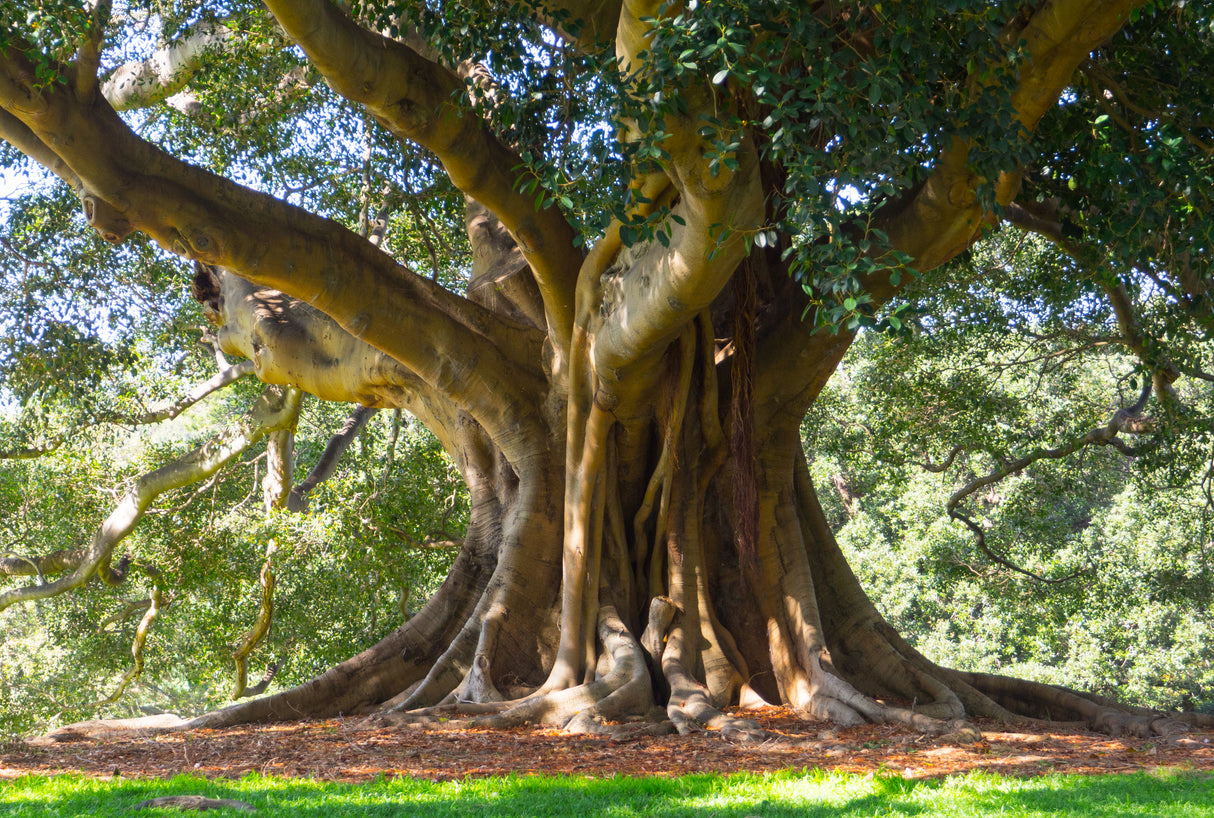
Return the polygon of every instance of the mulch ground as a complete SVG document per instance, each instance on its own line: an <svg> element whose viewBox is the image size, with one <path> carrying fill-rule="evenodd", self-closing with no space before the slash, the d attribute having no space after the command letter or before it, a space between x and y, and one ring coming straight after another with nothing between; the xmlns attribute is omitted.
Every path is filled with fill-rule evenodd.
<svg viewBox="0 0 1214 818"><path fill-rule="evenodd" d="M571 736L545 729L493 730L427 730L379 726L367 720L349 719L101 739L83 739L42 746L21 743L0 745L0 780L26 774L82 773L95 776L168 777L184 772L212 778L236 778L251 773L351 782L365 781L379 775L445 780L508 774L562 774L594 777L676 775L700 772L756 772L815 767L857 773L900 774L909 778L935 777L977 770L1020 776L1048 773L1102 774L1161 769L1214 772L1214 732L1196 732L1169 739L1114 738L1091 732L1010 731L1004 726L976 721L982 740L973 743L923 735L901 727L877 725L838 729L823 723L808 722L786 709L771 707L757 713L757 719L774 737L762 743L734 744L711 731L689 736L643 737L622 741L596 736Z"/></svg>

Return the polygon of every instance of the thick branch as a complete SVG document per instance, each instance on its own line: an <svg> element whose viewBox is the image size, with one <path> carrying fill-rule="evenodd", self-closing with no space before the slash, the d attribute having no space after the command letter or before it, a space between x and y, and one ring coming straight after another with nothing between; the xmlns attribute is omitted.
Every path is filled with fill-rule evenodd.
<svg viewBox="0 0 1214 818"><path fill-rule="evenodd" d="M363 29L328 0L270 0L266 5L339 94L364 105L398 137L419 144L438 156L455 186L490 209L511 232L531 267L544 298L550 335L560 350L568 343L572 329L574 282L582 258L573 244L574 231L555 204L537 210L533 198L520 192L530 175L516 170L523 162L491 134L482 122L458 101L465 87L457 74L425 58L406 45Z"/></svg>
<svg viewBox="0 0 1214 818"><path fill-rule="evenodd" d="M33 69L13 50L0 58L0 105L18 116L45 145L52 145L89 190L84 197L86 216L104 236L116 242L133 229L141 229L178 254L234 269L251 280L290 293L332 316L347 332L388 354L468 411L497 439L512 439L530 422L539 433L533 410L544 387L538 367L540 337L501 320L488 311L403 268L364 239L339 225L185 164L140 139L103 103L86 109L58 89L35 92L30 85Z"/></svg>
<svg viewBox="0 0 1214 818"><path fill-rule="evenodd" d="M57 574L77 568L84 558L84 551L76 549L61 549L42 556L28 557L9 552L0 561L0 574L11 576L38 576L41 581L45 581L45 576Z"/></svg>
<svg viewBox="0 0 1214 818"><path fill-rule="evenodd" d="M62 159L23 122L7 110L0 107L0 136L28 157L52 172L75 190L79 191L82 186L79 178Z"/></svg>
<svg viewBox="0 0 1214 818"><path fill-rule="evenodd" d="M593 51L609 47L617 34L623 0L541 0L536 5L537 19L555 30L565 39L576 44L583 50Z"/></svg>
<svg viewBox="0 0 1214 818"><path fill-rule="evenodd" d="M1016 120L1026 133L1031 133L1047 111L1053 106L1081 63L1126 23L1131 9L1143 4L1138 0L1055 0L1042 5L1019 32L1009 32L1008 42L1022 42L1028 58L1020 67L1018 82L1010 97ZM976 189L981 180L968 166L969 142L956 138L942 154L931 177L909 202L892 213L882 215L875 224L889 236L893 248L912 257L912 266L921 271L932 269L969 247L988 217L977 202ZM994 181L997 201L1006 206L1019 188L1020 178L1018 172L1009 172Z"/></svg>
<svg viewBox="0 0 1214 818"><path fill-rule="evenodd" d="M206 56L222 49L234 35L226 26L208 21L202 21L184 31L178 38L142 61L127 63L117 68L102 85L102 94L115 110L122 111L149 107L170 98L182 90L201 67Z"/></svg>
<svg viewBox="0 0 1214 818"><path fill-rule="evenodd" d="M85 5L89 15L89 26L78 48L75 63L75 91L81 99L90 99L97 89L97 72L99 68L101 56L101 48L103 44L112 9L112 0L87 0Z"/></svg>
<svg viewBox="0 0 1214 818"><path fill-rule="evenodd" d="M704 120L718 117L733 104L720 90L704 81L703 85L677 90L684 103L678 114L668 113L664 121L668 135L662 140L662 170L638 182L634 194L644 206L662 199L663 204L675 199L670 220L660 228L669 239L630 247L615 255L620 236L610 233L582 267L582 279L602 280L601 310L608 317L596 338L594 353L597 374L610 382L622 368L665 347L696 314L710 305L729 280L746 253L745 236L762 222L764 211L757 150L747 133L736 133L737 148L729 163L722 163L712 150L712 135L704 136ZM656 3L625 2L616 45L617 55L625 72L644 74ZM606 270L602 256L616 259Z"/></svg>
<svg viewBox="0 0 1214 818"><path fill-rule="evenodd" d="M1010 99L1026 138L1055 103L1084 59L1127 23L1130 11L1143 3L1139 0L1052 0L1042 5L1019 31L1006 31L1008 43L1023 43L1027 59L1018 64L1018 80ZM909 256L912 268L924 272L945 263L967 248L994 215L983 210L976 193L983 180L968 166L971 143L956 136L944 148L927 180L903 199L878 210L872 226L887 234L892 249ZM837 363L853 337L844 332L830 339L814 338L814 322L785 320L787 331L769 334L755 392L772 398L766 406L760 404L757 422L763 423L762 413L800 415L820 389L833 366L824 367L823 355ZM1019 171L1009 171L992 181L997 202L1005 206L1013 200L1021 182ZM874 307L884 303L899 291L884 274L865 283ZM816 347L822 354L805 354Z"/></svg>
<svg viewBox="0 0 1214 818"><path fill-rule="evenodd" d="M276 430L267 436L266 455L266 472L262 481L263 505L267 515L284 505L289 495L294 472L294 422L285 428Z"/></svg>

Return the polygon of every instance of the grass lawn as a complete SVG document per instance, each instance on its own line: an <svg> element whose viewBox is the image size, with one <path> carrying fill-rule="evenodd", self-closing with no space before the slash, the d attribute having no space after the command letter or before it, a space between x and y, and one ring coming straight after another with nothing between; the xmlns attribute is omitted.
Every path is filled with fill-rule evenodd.
<svg viewBox="0 0 1214 818"><path fill-rule="evenodd" d="M906 816L1097 816L1119 818L1142 816L1214 818L1214 775L1173 773L1094 776L1050 776L1016 779L977 773L940 780L906 780L899 777L863 776L810 770L763 775L696 775L679 778L578 778L504 777L437 782L404 778L382 779L358 785L260 777L216 781L183 776L172 779L96 780L75 776L31 776L0 782L0 816L129 816L134 805L154 797L189 794L240 800L255 806L257 813L221 809L207 815L310 816L604 816L720 816L724 818ZM187 815L180 811L147 810L140 815Z"/></svg>

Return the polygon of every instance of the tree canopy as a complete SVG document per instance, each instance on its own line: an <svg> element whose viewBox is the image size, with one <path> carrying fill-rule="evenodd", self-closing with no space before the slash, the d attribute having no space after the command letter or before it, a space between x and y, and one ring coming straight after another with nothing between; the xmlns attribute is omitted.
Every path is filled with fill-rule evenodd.
<svg viewBox="0 0 1214 818"><path fill-rule="evenodd" d="M24 180L6 205L2 355L10 409L2 434L10 460L87 444L90 433L162 420L253 375L263 387L222 431L126 481L100 527L65 548L9 549L0 609L143 573L149 595L135 643L168 600L172 578L120 548L157 502L210 480L264 446L263 509L300 510L374 408L408 410L451 456L468 491L468 526L443 586L410 620L306 684L209 715L197 724L382 709L403 720L463 714L490 726L534 722L609 733L630 719L682 731L705 725L753 737L753 725L723 708L774 700L838 722L901 720L930 730L967 716L1070 719L1116 731L1163 732L1202 716L1162 716L1095 695L934 663L904 639L866 595L831 529L843 521L820 501L819 457L840 456L829 386L852 343L876 344L860 444L887 455L877 482L912 462L951 481L945 513L986 565L1047 584L1084 569L1082 556L1029 560L1005 526L1000 487L1064 461L1106 456L1168 472L1177 485L1207 487L1186 555L1208 551L1213 123L1214 20L1205 4L1124 0L898 3L521 0L514 2L86 2L0 3L0 129L9 184ZM304 394L358 406L323 454L295 443ZM1058 483L1055 490L1014 496L1063 529L1079 527L1100 486ZM1015 356L1042 361L1034 386L1008 368ZM235 653L265 638L270 601ZM263 595L271 597L274 540L264 546ZM406 509L372 492L365 502L398 516ZM400 570L399 556L379 553L383 571ZM296 460L313 475L293 487Z"/></svg>

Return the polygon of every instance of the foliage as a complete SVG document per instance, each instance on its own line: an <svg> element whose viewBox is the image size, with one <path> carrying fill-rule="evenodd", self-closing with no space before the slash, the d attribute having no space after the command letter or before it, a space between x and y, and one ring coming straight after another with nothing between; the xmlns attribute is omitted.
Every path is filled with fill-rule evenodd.
<svg viewBox="0 0 1214 818"><path fill-rule="evenodd" d="M940 780L907 780L895 775L878 777L810 770L761 775L698 775L664 778L555 778L528 776L439 782L400 777L353 785L252 776L231 782L181 776L168 781L126 780L100 781L69 776L20 778L0 790L0 805L20 818L54 812L103 816L125 814L143 800L168 795L194 794L245 801L263 815L323 814L336 816L394 814L407 804L433 815L547 816L551 815L680 816L701 812L725 816L837 816L844 818L875 815L1026 816L1046 814L1081 816L1170 816L1192 818L1214 815L1214 783L1209 776L1153 774L1011 778L979 774Z"/></svg>
<svg viewBox="0 0 1214 818"><path fill-rule="evenodd" d="M1107 422L1115 410L1135 402L1141 389L1141 362L1115 345L1099 342L1116 325L1105 303L1073 296L1053 302L1053 293L1023 282L1063 261L1045 247L991 240L964 263L938 275L946 280L918 305L931 316L914 335L866 335L857 343L803 427L813 475L841 545L883 614L923 652L943 664L1081 687L1107 696L1156 707L1214 710L1214 647L1208 637L1214 622L1214 518L1208 497L1214 393L1205 385L1188 384L1185 399L1192 416L1187 435L1139 435L1140 456L1130 458L1110 447L1092 447L1063 460L1044 459L980 491L968 502L992 552L1039 578L1019 572L983 553L971 532L947 516L946 507L955 490L1031 449L1055 447ZM1210 344L1197 333L1181 341L1209 361Z"/></svg>
<svg viewBox="0 0 1214 818"><path fill-rule="evenodd" d="M231 651L258 611L258 574L271 539L278 543L274 625L253 657L253 677L276 662L275 688L299 684L351 654L351 645L374 644L430 597L449 566L453 550L417 551L409 546L439 531L461 533L467 518L467 499L452 465L425 427L406 421L389 460L386 437L391 433L392 413L384 413L367 428L337 473L315 490L309 514L263 513L260 492L263 452L253 453L213 484L189 487L164 498L122 547L136 563L154 566L163 576L172 598L154 629L147 652L147 667L134 690L115 705L94 712L86 706L107 696L129 664L131 641L142 607L115 621L108 621L150 590L141 576L117 593L95 581L78 593L8 609L0 616L6 636L0 651L0 724L13 733L94 714L124 716L156 709L195 714L225 704L232 687ZM23 553L41 553L52 543L80 547L112 507L114 486L195 446L213 421L248 394L239 394L184 415L167 430L154 428L107 439L102 430L91 436L93 444L32 461L9 462L0 467L5 541ZM299 425L302 469L341 422L342 406L312 405Z"/></svg>

